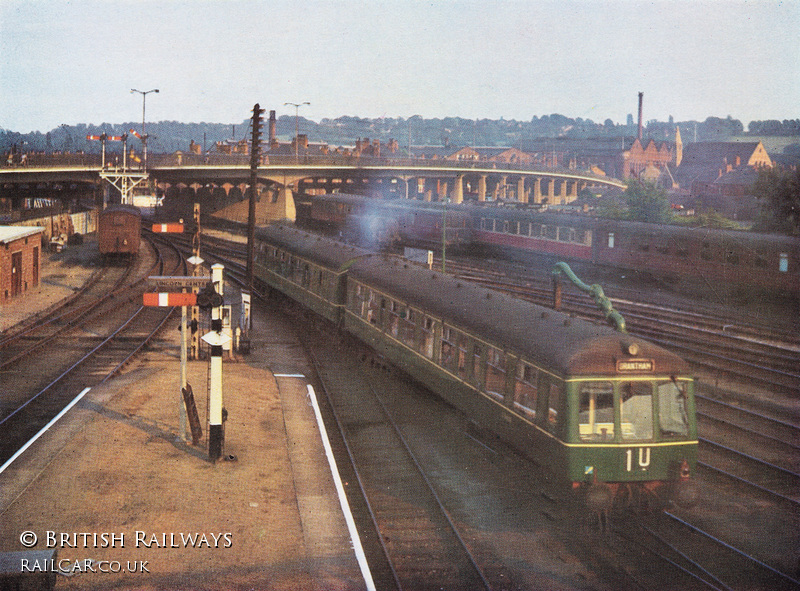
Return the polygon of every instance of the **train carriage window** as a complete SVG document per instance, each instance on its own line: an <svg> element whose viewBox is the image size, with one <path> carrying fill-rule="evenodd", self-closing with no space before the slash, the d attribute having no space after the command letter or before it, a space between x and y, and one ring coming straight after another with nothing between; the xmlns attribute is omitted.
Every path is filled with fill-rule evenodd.
<svg viewBox="0 0 800 591"><path fill-rule="evenodd" d="M789 269L789 262L788 253L779 253L779 261L778 268L779 272L783 273L787 273Z"/></svg>
<svg viewBox="0 0 800 591"><path fill-rule="evenodd" d="M584 441L601 441L614 440L614 404L613 387L611 382L603 381L582 383L579 392L579 400L578 419L580 439Z"/></svg>
<svg viewBox="0 0 800 591"><path fill-rule="evenodd" d="M492 347L488 347L486 359L486 370L485 391L491 395L501 400L504 398L506 386L506 356L503 351Z"/></svg>
<svg viewBox="0 0 800 591"><path fill-rule="evenodd" d="M473 347L472 366L468 368L468 376L471 372L472 383L479 388L483 387L485 372L484 362L482 360L482 347L476 344Z"/></svg>
<svg viewBox="0 0 800 591"><path fill-rule="evenodd" d="M620 389L620 400L621 404L620 415L622 438L626 440L648 440L653 438L653 421L652 386L651 382L623 382Z"/></svg>
<svg viewBox="0 0 800 591"><path fill-rule="evenodd" d="M398 337L400 329L400 315L403 307L391 299L389 307L389 333L394 337Z"/></svg>
<svg viewBox="0 0 800 591"><path fill-rule="evenodd" d="M372 324L378 324L380 320L381 306L381 298L374 291L368 290L367 313L367 320Z"/></svg>
<svg viewBox="0 0 800 591"><path fill-rule="evenodd" d="M509 233L509 221L507 220L503 222L503 233Z"/></svg>
<svg viewBox="0 0 800 591"><path fill-rule="evenodd" d="M685 382L680 382L674 381L661 382L657 384L657 395L659 414L659 427L662 435L666 436L681 437L687 436L689 428L687 411L686 407L687 399L686 386Z"/></svg>
<svg viewBox="0 0 800 591"><path fill-rule="evenodd" d="M557 240L558 230L558 226L543 226L543 236L548 239Z"/></svg>
<svg viewBox="0 0 800 591"><path fill-rule="evenodd" d="M531 222L528 223L528 228L527 232L528 236L533 236L535 231L535 229L534 231L535 225Z"/></svg>
<svg viewBox="0 0 800 591"><path fill-rule="evenodd" d="M421 328L420 351L421 353L430 359L433 359L434 355L435 322L432 317L425 316L423 320ZM452 348L451 350L451 357L452 355ZM418 316L421 313L417 313Z"/></svg>
<svg viewBox="0 0 800 591"><path fill-rule="evenodd" d="M515 410L534 419L536 415L537 387L536 389L537 375L537 369L524 362L519 362L517 368L514 392L514 406Z"/></svg>
<svg viewBox="0 0 800 591"><path fill-rule="evenodd" d="M469 343L466 335L458 334L457 355L457 366L458 376L466 381L468 373L468 363L472 362L468 355L468 347Z"/></svg>
<svg viewBox="0 0 800 591"><path fill-rule="evenodd" d="M444 326L442 332L442 342L441 346L442 350L441 357L441 365L447 369L454 373L457 368L457 361L459 357L457 345L457 334L450 326Z"/></svg>
<svg viewBox="0 0 800 591"><path fill-rule="evenodd" d="M608 235L608 248L611 249L615 248L615 235L613 232L609 232Z"/></svg>
<svg viewBox="0 0 800 591"><path fill-rule="evenodd" d="M404 308L400 311L400 340L410 347L414 347L415 343L416 320L417 314L413 308Z"/></svg>

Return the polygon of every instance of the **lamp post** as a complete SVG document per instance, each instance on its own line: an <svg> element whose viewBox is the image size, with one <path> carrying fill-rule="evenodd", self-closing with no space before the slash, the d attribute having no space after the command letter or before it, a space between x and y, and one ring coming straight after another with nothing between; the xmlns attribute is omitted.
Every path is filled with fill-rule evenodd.
<svg viewBox="0 0 800 591"><path fill-rule="evenodd" d="M142 91L135 89L131 89L131 93L138 93L142 95L143 102L142 129L143 157L143 168L146 172L147 164L147 136L145 132L145 119L146 99L146 95L154 92L159 94L159 89L153 89L146 91Z"/></svg>
<svg viewBox="0 0 800 591"><path fill-rule="evenodd" d="M299 141L298 137L299 133L299 107L305 105L310 105L310 102L306 102L298 103L286 102L283 106L294 106L296 110L295 123L295 152L296 160L298 157L298 151Z"/></svg>

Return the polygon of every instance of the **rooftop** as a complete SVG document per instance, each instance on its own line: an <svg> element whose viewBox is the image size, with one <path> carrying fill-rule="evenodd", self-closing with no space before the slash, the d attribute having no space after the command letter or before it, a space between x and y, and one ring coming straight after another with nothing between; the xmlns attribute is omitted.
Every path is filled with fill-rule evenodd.
<svg viewBox="0 0 800 591"><path fill-rule="evenodd" d="M43 232L46 228L38 226L0 226L0 243L4 244L29 236Z"/></svg>

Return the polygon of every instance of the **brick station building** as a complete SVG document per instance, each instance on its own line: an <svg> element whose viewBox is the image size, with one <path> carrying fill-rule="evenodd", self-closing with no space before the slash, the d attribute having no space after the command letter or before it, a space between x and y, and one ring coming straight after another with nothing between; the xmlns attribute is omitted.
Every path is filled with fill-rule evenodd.
<svg viewBox="0 0 800 591"><path fill-rule="evenodd" d="M35 226L0 226L0 303L5 303L30 289L38 287L40 279L42 234L45 228Z"/></svg>

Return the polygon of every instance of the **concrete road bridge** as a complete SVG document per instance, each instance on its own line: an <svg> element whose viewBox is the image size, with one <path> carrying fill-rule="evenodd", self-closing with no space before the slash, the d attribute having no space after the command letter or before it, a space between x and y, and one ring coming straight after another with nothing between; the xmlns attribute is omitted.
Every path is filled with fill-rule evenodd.
<svg viewBox="0 0 800 591"><path fill-rule="evenodd" d="M304 157L266 155L262 157L257 173L259 195L268 194L271 203L280 203L285 215L276 212L279 217L293 217L293 194L310 190L397 196L434 201L447 199L458 204L467 198L483 201L502 200L529 203L565 204L575 200L584 187L625 187L621 180L572 169L541 168L498 162L371 158L339 156ZM192 203L199 194L232 204L246 195L250 179L250 158L245 155L201 155L176 153L168 155L149 155L147 175L139 170L102 166L99 155L31 155L24 164L0 167L0 197L12 198L12 202L28 197L73 198L79 192L114 190L103 178L111 182L127 174L138 183L146 178L151 186L155 185L169 198Z"/></svg>

